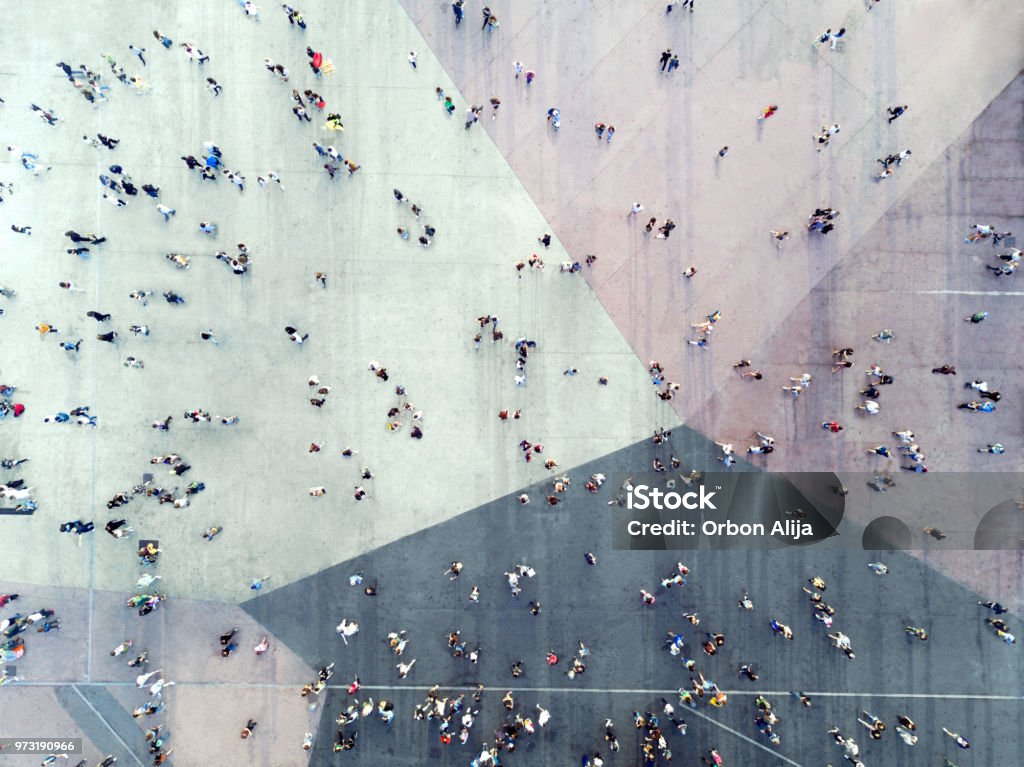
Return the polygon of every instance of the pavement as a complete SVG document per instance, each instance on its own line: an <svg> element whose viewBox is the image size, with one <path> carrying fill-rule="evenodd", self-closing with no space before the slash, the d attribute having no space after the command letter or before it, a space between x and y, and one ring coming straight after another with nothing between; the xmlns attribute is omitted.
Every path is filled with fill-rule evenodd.
<svg viewBox="0 0 1024 767"><path fill-rule="evenodd" d="M1002 0L807 7L800 3L730 2L666 16L663 2L607 7L584 2L491 4L502 25L485 33L476 2L455 30L448 2L308 3L304 33L269 5L257 23L232 2L143 6L90 0L75 7L25 6L0 58L0 114L8 140L53 168L34 178L8 156L0 180L16 184L1 208L0 281L18 294L1 302L0 381L16 384L27 414L0 423L0 454L33 459L18 470L40 503L33 516L0 516L0 592L21 592L18 609L57 608L62 630L29 637L15 683L0 690L4 735L81 735L90 761L115 752L125 764L147 764L133 673L108 651L131 637L176 684L164 693L174 764L332 764L333 721L352 675L401 711L391 730L366 721L347 763L468 764L469 748L440 747L435 728L406 714L431 685L487 688L472 742L489 740L508 681L524 709L542 703L555 719L508 762L558 765L600 746L603 717L615 718L624 748L608 765L632 763L631 710L653 709L688 678L658 646L684 610L699 609L703 627L728 634L727 652L699 663L732 696L726 709L688 711L689 735L669 737L678 762L717 746L731 763L810 765L840 758L824 732L833 722L853 734L861 707L888 719L908 711L921 727L921 744L910 750L891 734L864 747L866 764L932 764L940 752L961 763L1020 764L1020 739L1003 736L1021 716L1020 657L987 630L977 599L998 598L1021 614L1019 362L1003 348L1018 319L1015 283L983 271L992 247L961 244L969 224L987 220L1012 231L1020 225L1022 58L1013 46L992 44L993 28L1013 40L1024 26L1024 8ZM714 440L745 445L755 428L775 435L778 450L738 469L834 472L848 488L840 537L808 547L646 552L614 549L617 484L674 453L686 469L720 470ZM889 494L868 491L863 477L899 469L865 455L895 428L913 428L936 476L900 476ZM135 540L160 541L160 587L172 600L141 619L123 606L137 576ZM833 651L798 588L819 573L859 656L850 663ZM144 196L112 208L95 178L115 161L178 212L166 224ZM179 511L141 497L109 513L102 504L149 473L168 490L202 480L207 488ZM247 185L203 184L178 160L213 139ZM898 374L875 421L855 418L860 370L875 361ZM291 116L290 88L314 88L344 118L345 132L333 134ZM103 71L111 100L91 108L54 66L60 60ZM1005 395L994 416L955 411L965 377L984 376ZM59 523L80 517L102 524L116 513L136 529L136 538L58 536ZM423 415L423 441L385 429L398 383ZM783 746L769 748L750 723L757 691L778 701ZM567 657L581 638L594 652L586 674L572 681L542 664L549 648ZM645 610L636 598L685 555L691 581ZM382 640L393 629L409 629L416 670L400 682ZM311 142L333 143L362 169L329 182ZM444 636L455 627L485 648L478 668L445 657ZM333 685L312 711L296 692L327 661L338 663ZM825 204L843 211L829 238L803 234L804 215ZM506 595L501 571L522 560L538 569L518 603ZM722 309L710 350L685 346L689 323ZM669 404L657 399L645 368L656 358L681 389ZM67 253L66 228L108 237L85 261ZM506 340L474 349L475 317L497 314ZM45 415L89 404L97 429L42 422ZM876 155L913 147L895 177L873 184ZM238 277L211 255L247 243L254 267ZM668 240L651 240L628 206L679 225ZM833 377L824 366L834 344L856 347L856 368ZM515 387L515 338L536 339L525 387ZM153 86L139 95L111 77L102 52ZM315 81L305 65L307 44L334 60L335 74ZM566 472L574 483L557 509L541 503L553 476ZM502 108L465 131L464 110L495 95ZM832 121L843 129L820 154L799 142ZM174 451L194 467L180 480L148 460ZM775 388L806 369L816 380L796 402ZM394 233L428 223L439 230L429 250ZM310 374L334 387L323 409L308 407ZM372 601L346 584L357 569L380 581ZM215 637L237 625L242 651L224 660ZM811 46L816 34L845 25L841 51ZM196 407L240 422L188 424L181 413ZM731 364L752 357L765 380L738 381ZM363 627L347 648L333 631L343 615ZM212 57L204 67L188 63L178 43L190 40ZM735 680L735 665L752 660L762 673L758 685ZM795 642L771 641L770 616L791 623ZM113 153L80 141L98 131L123 140ZM973 748L957 757L942 725L967 735ZM670 46L683 66L664 76L656 57ZM577 276L557 269L590 253L598 260ZM900 626L928 623L930 641L907 640ZM542 441L545 454L527 464L516 444ZM543 273L512 268L534 252L548 263ZM424 209L419 221L391 195L396 187ZM955 381L926 373L938 361L958 364ZM610 478L596 497L580 486L595 471ZM263 69L266 56L290 69L287 85ZM26 107L35 102L63 120L50 128ZM649 438L657 427L673 429L672 441L656 451ZM512 61L538 72L531 86L513 78ZM552 133L543 116L551 105L562 110L562 130ZM453 584L441 572L457 556L467 573ZM612 142L595 141L594 121L616 125ZM881 116L896 102L912 108L891 126ZM286 324L311 334L301 348L287 342ZM994 439L1008 446L1004 457L973 452ZM249 715L261 722L253 740L236 737ZM434 87L454 96L455 116L445 116ZM981 327L959 319L982 307L993 313ZM752 615L734 608L744 588L756 601ZM793 232L779 251L767 233L781 226ZM157 291L147 307L127 299L138 288ZM189 254L190 269L174 270L164 254ZM812 693L812 708L793 706L792 688ZM883 326L897 333L890 347L869 340ZM891 552L865 552L863 544L898 539ZM506 668L521 655L528 673L512 681ZM880 558L892 569L880 580L865 565ZM366 369L372 359L389 368L387 384ZM933 542L920 528L942 526L950 538ZM831 417L848 427L840 436L819 429ZM176 40L165 52L151 36L154 28ZM187 299L170 307L158 295L169 288ZM317 736L311 757L299 748L306 730ZM272 649L261 658L249 651L265 634ZM201 220L219 223L216 239L197 231ZM114 346L93 339L109 328L121 334ZM522 420L500 422L501 409L523 409ZM285 188L255 184L273 169ZM758 123L759 109L774 101L779 114ZM471 606L466 590L478 580L484 597ZM212 524L225 529L211 544L199 537ZM203 86L208 76L225 88L216 99ZM149 337L132 337L129 324L149 324ZM69 279L85 292L65 294L56 283ZM126 46L147 47L145 68ZM78 355L56 343L81 338ZM171 413L169 433L149 428ZM114 315L100 327L87 310ZM39 338L40 321L62 332ZM32 225L30 238L6 225ZM218 346L198 338L212 327Z"/></svg>
<svg viewBox="0 0 1024 767"><path fill-rule="evenodd" d="M128 27L71 42L52 36L9 54L21 66L2 82L10 106L52 94L50 106L70 124L47 128L27 109L10 109L11 131L53 161L54 169L38 179L9 164L4 174L18 183L4 213L26 224L49 211L54 186L83 206L55 205L59 226L37 226L32 238L2 232L5 278L20 291L3 319L19 334L2 371L22 387L28 414L11 432L10 448L65 469L76 481L40 483L35 524L55 530L87 494L89 510L152 474L167 488L205 481L189 515L164 514L151 499L123 509L137 529L171 551L193 551L202 529L219 524L233 545L166 558L168 593L231 600L244 599L250 578L272 575L271 585L283 584L515 489L544 470L513 461L518 440L543 441L560 464L572 467L679 421L663 403L650 397L644 369L584 281L556 269L568 256L557 242L544 254L550 268L517 281L513 262L528 255L548 226L493 144L479 129L468 134L435 101L432 83L448 81L427 56L416 73L402 60L373 66L365 30L372 23L403 30L413 48L417 34L397 5L340 17L326 12L304 36L280 26L284 13L248 24L238 8L225 4L198 12L193 22L137 13ZM151 50L146 71L154 90L141 96L123 88L98 110L89 108L49 61L93 59L173 24L212 57L202 72L178 50ZM3 575L69 586L103 588L127 588L131 545L104 538L90 566L70 544L72 564L54 560L18 563ZM333 137L290 116L290 89L263 69L263 56L288 63L297 84L315 88L345 116L346 132ZM118 210L101 200L96 176L116 160L140 183L151 180L177 214L167 224L145 199ZM200 152L206 139L217 140L228 165L243 171L250 184L243 194L230 184L202 185L177 157ZM396 186L421 206L439 233L429 251L396 236L394 228L418 223L391 195ZM385 429L396 383L424 415L424 442ZM313 141L332 141L364 166L355 176L330 184L311 147ZM95 432L43 423L43 415L89 403L100 424ZM86 263L65 253L65 229L100 232L109 238ZM303 39L323 45L338 71L318 82L304 74ZM526 336L544 352L531 360L528 389L515 387L513 340ZM499 315L507 342L473 351L477 316ZM240 278L211 255L247 242L255 264ZM179 453L195 468L179 482L148 462L150 456ZM118 345L97 344L90 309L112 312ZM76 357L31 330L42 320L62 330L57 340L87 338ZM240 416L236 426L185 423L180 414L197 407L219 416ZM78 138L88 129L124 137L116 151L94 150ZM335 388L323 410L307 406L310 375ZM375 473L368 500L358 505L351 494L365 465ZM11 524L3 532L13 546L29 546L34 526ZM260 56L248 52L200 29L232 31ZM275 168L286 190L257 187L255 177ZM174 118L187 93L197 111L186 129ZM162 257L169 251L193 256L189 270L177 270ZM287 343L286 324L311 334L302 348ZM367 371L369 360L379 360L391 371L388 385ZM136 288L157 291L146 308L126 299ZM522 420L503 424L496 417L500 408L524 409ZM62 296L56 284L67 277L88 292ZM159 295L171 288L186 298L185 306L169 306ZM207 75L225 84L216 100L202 86ZM220 222L215 241L197 230L203 220ZM288 526L253 524L257 508ZM270 571L251 572L251 562L269 558L276 551ZM154 431L149 423L173 415L171 432ZM47 61L43 83L33 80L34 61ZM148 338L129 335L130 324L149 324ZM129 354L145 361L141 371L120 365ZM218 333L217 347L198 338L209 327ZM316 270L330 274L326 291L313 281ZM571 365L587 372L574 380L561 375ZM321 485L329 494L310 499L306 489ZM39 359L47 376L27 378ZM359 452L350 462L339 455L347 447ZM324 444L322 453L306 452L313 441Z"/></svg>

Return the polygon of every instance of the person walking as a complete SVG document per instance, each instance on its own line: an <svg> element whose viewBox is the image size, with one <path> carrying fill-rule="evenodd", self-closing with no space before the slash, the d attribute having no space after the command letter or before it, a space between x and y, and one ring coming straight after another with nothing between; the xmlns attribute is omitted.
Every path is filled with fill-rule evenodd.
<svg viewBox="0 0 1024 767"><path fill-rule="evenodd" d="M886 108L889 115L888 122L890 124L904 114L908 108L907 104L900 106Z"/></svg>
<svg viewBox="0 0 1024 767"><path fill-rule="evenodd" d="M945 727L942 727L943 733L953 739L960 748L965 750L970 747L968 740L957 733L951 731Z"/></svg>
<svg viewBox="0 0 1024 767"><path fill-rule="evenodd" d="M133 44L129 44L128 49L131 52L139 59L144 66L146 66L146 62L144 58L144 54L146 49L134 46Z"/></svg>
<svg viewBox="0 0 1024 767"><path fill-rule="evenodd" d="M836 50L838 41L845 35L845 27L838 29L838 32L833 32L830 28L816 39L814 46L817 47L817 46L831 41L830 50Z"/></svg>

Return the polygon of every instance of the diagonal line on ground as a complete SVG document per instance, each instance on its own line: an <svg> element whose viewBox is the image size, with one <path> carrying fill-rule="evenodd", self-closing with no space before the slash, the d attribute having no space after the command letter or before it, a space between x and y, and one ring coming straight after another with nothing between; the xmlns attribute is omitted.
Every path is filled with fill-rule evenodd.
<svg viewBox="0 0 1024 767"><path fill-rule="evenodd" d="M69 684L74 691L99 720L111 733L140 767L144 767L143 763L105 718L81 692L78 684ZM86 683L86 686L101 686L97 683Z"/></svg>

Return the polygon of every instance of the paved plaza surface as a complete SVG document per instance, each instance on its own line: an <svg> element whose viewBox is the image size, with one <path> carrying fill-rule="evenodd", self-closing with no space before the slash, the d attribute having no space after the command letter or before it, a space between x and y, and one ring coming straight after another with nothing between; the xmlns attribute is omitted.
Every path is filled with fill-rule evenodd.
<svg viewBox="0 0 1024 767"><path fill-rule="evenodd" d="M0 737L83 737L90 766L111 753L123 764L152 764L143 729L166 721L168 765L468 764L509 718L500 699L510 689L523 717L548 708L552 721L500 758L503 764L572 765L599 751L608 766L643 764L631 713L658 713L676 764L695 764L716 748L728 765L840 765L830 725L855 738L864 765L1024 764L1018 724L1024 703L1019 647L998 641L978 600L999 599L1011 632L1020 633L1022 562L1020 278L987 271L1016 241L963 243L975 222L1014 232L1024 225L1023 7L1007 2L707 2L665 13L665 3L491 2L499 26L481 30L481 2L467 0L459 28L448 0L308 1L302 31L273 3L255 21L231 0L144 4L93 0L68 9L36 3L17 8L0 56L0 122L7 152L0 179L0 285L18 292L0 299L0 377L26 412L0 420L0 458L31 458L0 479L24 479L38 505L32 514L0 514L0 593L22 594L0 617L56 609L60 630L24 633L26 650L0 691ZM677 473L723 471L718 441L745 451L757 431L775 436L774 454L749 456L730 471L835 472L840 535L814 545L661 551L615 549L621 483L677 456ZM441 744L437 722L411 718L431 687L467 698L485 685L468 744ZM331 753L353 677L364 685L355 698L393 701L396 721L359 720L355 750ZM677 630L701 673L729 695L725 708L677 703L692 675L662 645ZM143 648L167 681L161 714L136 720L130 712L148 699L124 661ZM837 628L852 638L854 661L834 649L800 587L822 576ZM866 450L911 428L931 470L922 477ZM192 481L206 484L184 509L141 496L111 511L104 504L148 475L178 498ZM204 183L178 157L202 157L208 140L246 180L241 192L224 176ZM97 179L114 162L161 199L117 193L127 206L110 206ZM874 416L857 413L865 370L876 363L895 376ZM90 106L55 63L101 72L109 100ZM963 383L980 377L1003 394L996 413L965 413ZM170 599L144 618L123 606L147 571ZM330 180L312 143L331 144L361 168ZM781 744L773 747L754 725L758 693L773 701ZM307 122L292 115L291 88L316 90L328 104ZM805 232L807 214L822 206L842 211L829 235ZM328 662L336 673L313 707L298 692ZM68 253L67 229L107 237L84 258ZM213 254L247 244L253 268L239 276ZM688 345L693 324L721 310L707 350ZM524 562L537 570L513 599L502 573ZM681 388L662 402L650 378L651 359ZM87 404L97 428L43 420ZM912 148L894 175L877 183L878 157ZM893 731L898 714L917 721L919 743L907 747ZM457 629L480 661L453 658L444 638ZM865 709L890 724L877 742L856 721ZM149 458L173 453L193 467L180 479ZM103 54L152 88L140 92L117 81ZM515 339L537 341L518 387ZM854 368L832 374L829 352L854 347ZM591 650L584 675L564 674L580 641ZM311 375L333 388L322 408L309 407ZM332 60L333 72L314 79L305 46ZM657 586L681 560L691 570L684 588ZM648 217L677 222L668 240L643 232ZM156 567L138 566L140 540L160 542ZM847 30L836 52L812 43L826 28ZM217 636L237 626L240 650L222 659ZM124 517L135 531L126 541L104 534L103 524ZM495 314L505 338L494 344L475 318ZM811 134L835 122L842 130L818 153ZM796 399L780 388L807 371L814 382ZM603 740L605 719L614 719L622 750L612 754ZM707 630L728 638L714 658L700 650ZM665 697L689 726L681 736L662 713ZM83 537L57 531L74 518L98 525ZM406 630L406 656L395 658L385 637ZM113 152L81 141L98 133L121 139ZM732 364L745 357L764 377L744 381ZM572 478L556 507L544 502L560 476ZM334 630L343 617L361 625L346 645ZM681 67L663 74L657 57L671 47ZM878 472L896 479L886 494L866 487ZM379 587L373 598L349 582L356 572ZM771 618L793 627L792 643L771 633ZM267 57L290 70L286 84L262 65ZM423 439L410 439L411 412L422 411ZM183 41L210 55L203 66L188 60ZM323 129L327 112L340 113L345 132ZM438 229L428 249L415 242L425 224ZM50 127L28 105L51 109L61 120ZM479 123L463 128L469 105L484 105ZM617 127L613 140L594 137L597 121ZM21 167L22 152L38 155L39 175ZM190 424L181 414L208 410L214 421ZM890 125L884 109L899 103L911 108ZM928 642L910 638L904 626L928 626ZM285 325L310 335L301 346L288 342ZM536 252L547 269L513 268ZM442 573L454 559L466 565L457 581ZM237 737L249 717L260 723L249 741ZM155 290L146 307L128 297L134 290ZM594 494L582 486L595 473L608 479ZM447 116L435 88L453 97L455 114ZM168 252L190 257L187 271L166 261ZM742 662L758 669L756 683L736 674ZM114 659L109 651L129 637L134 649ZM367 369L372 359L388 368L387 383ZM562 113L557 133L544 119L552 106ZM525 462L520 440L544 445ZM942 363L957 365L957 377L931 374ZM871 340L884 327L896 333L891 344ZM33 763L1 751L0 765ZM961 751L943 726L971 740ZM768 230L790 230L780 250ZM976 452L999 441L1004 456ZM403 680L394 665L416 658ZM127 47L145 46L145 67ZM168 432L149 426L171 414ZM256 184L270 170L282 183Z"/></svg>

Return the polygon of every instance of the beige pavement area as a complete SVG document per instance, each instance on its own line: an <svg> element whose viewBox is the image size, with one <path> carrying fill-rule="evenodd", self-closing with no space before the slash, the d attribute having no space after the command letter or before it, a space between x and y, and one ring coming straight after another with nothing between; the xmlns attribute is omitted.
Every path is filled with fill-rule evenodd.
<svg viewBox="0 0 1024 767"><path fill-rule="evenodd" d="M466 92L478 100L511 88L521 109L490 127L495 140L571 252L599 254L592 279L603 302L642 359L658 358L685 389L673 402L686 421L710 433L737 429L732 410L713 407L707 400L731 381L733 361L756 356L761 340L775 336L792 341L757 363L766 368L823 364L840 337L816 338L812 346L786 335L807 323L789 320L793 308L853 253L867 251L881 234L869 234L910 191L938 181L919 181L1020 71L1024 59L1006 48L979 58L993 28L1021 29L1024 11L1013 3L880 3L870 12L857 2L841 8L784 3L747 6L725 3L663 18L663 4L646 3L613 10L583 3L577 23L558 24L532 4L501 9L502 26L493 36L451 35L444 12L408 1L407 6ZM900 242L918 243L925 228L951 259L972 216L997 216L1012 230L1018 211L1005 209L1015 184L969 205L952 205L942 198L926 210L902 208ZM679 226L668 241L651 241L625 214L634 199L644 202L647 215L674 218ZM715 308L725 314L707 354L682 344L688 325ZM842 211L836 230L824 238L801 231L806 215L821 205ZM894 178L873 183L877 156L909 147L913 153ZM825 28L848 28L842 48L836 53L811 43ZM688 63L669 76L658 71L658 52L670 46ZM790 443L772 462L779 467L809 467L807 457ZM829 147L813 152L812 133L836 121L843 127ZM539 72L531 88L510 80L514 59ZM1003 166L1019 169L1019 144L993 144ZM540 118L548 105L560 106L564 128L553 136ZM598 143L589 128L597 119L619 128L611 144ZM885 120L885 106L908 103L912 109L890 127ZM973 189L956 178L939 188L969 200ZM792 234L779 253L767 233L771 229L788 228ZM959 288L960 273L936 272L942 289ZM761 106L777 102L781 110L767 121L755 121ZM692 283L676 277L692 263L700 271ZM857 449L844 449L841 460L862 466ZM946 462L946 470L975 467L975 461ZM815 324L835 325L837 316L813 316ZM583 36L582 27L601 29L594 42ZM773 397L771 410L783 414L786 403ZM846 406L833 400L828 408L846 416ZM980 269L971 281L992 283ZM884 293L871 293L879 308L885 304ZM921 420L943 417L931 407ZM727 158L716 157L722 145L731 147ZM886 260L884 273L900 267ZM763 398L750 403L764 410ZM912 337L924 335L924 322Z"/></svg>
<svg viewBox="0 0 1024 767"><path fill-rule="evenodd" d="M301 754L301 733L315 728L320 711L310 712L305 705L295 705L302 684L315 678L317 673L237 606L180 598L142 618L123 604L134 592L93 591L2 581L0 593L22 593L22 599L12 605L24 613L43 607L57 607L62 629L41 635L30 629L25 635L26 654L16 663L19 685L0 687L0 716L4 737L85 737L85 756L96 761L111 750L127 763L135 763L127 750L142 754L142 732L148 727L164 721L173 736L171 745L181 745L176 764L246 763L276 766L285 754ZM136 675L162 669L149 683L161 678L175 682L162 693L167 709L154 717L132 720L127 713L149 699L147 691L136 689ZM265 725L249 744L224 737L224 733L241 729L250 716ZM221 658L217 635L236 627L239 650L227 658ZM150 662L144 669L129 668L126 661L148 649ZM113 658L109 653L127 638L135 643L126 653ZM266 635L271 645L264 655L257 657L252 648ZM23 764L2 754L0 764ZM80 719L71 719L65 708L69 704ZM299 733L297 742L290 742L287 733Z"/></svg>
<svg viewBox="0 0 1024 767"><path fill-rule="evenodd" d="M992 43L991 30L1024 28L1024 11L1016 3L878 3L870 12L860 3L808 6L804 3L712 4L664 18L662 3L609 7L575 4L578 22L561 23L529 3L500 9L501 27L494 35L452 34L443 10L411 1L404 3L465 92L478 100L511 90L520 109L487 127L570 251L600 256L590 281L641 359L657 358L684 389L672 402L687 424L716 439L744 441L758 428L779 439L777 452L760 464L777 470L868 469L877 463L864 452L898 428L915 428L933 471L1019 471L1019 429L1004 427L1019 423L1019 362L1005 353L1019 298L1010 280L995 281L982 265L993 256L987 242L968 248L961 243L969 224L985 218L1013 231L1021 225L1021 55ZM974 587L1014 601L1021 582L1015 553L948 554L961 563L953 570ZM938 381L927 371L945 361L992 381L1006 395L997 418L973 421L955 408L963 393L960 383ZM877 360L899 379L885 394L878 417L857 417L859 374ZM707 352L684 345L690 324L716 308L724 312ZM807 214L822 205L841 210L837 226L827 237L803 232ZM893 177L875 184L876 157L909 148L914 152ZM857 349L855 368L842 377L829 374L830 349L847 344ZM645 215L674 218L678 226L668 241L653 240L641 230ZM789 401L780 386L807 370L818 380L798 402ZM739 380L731 365L750 357L765 375L757 384ZM842 130L822 152L815 152L811 135L836 121ZM848 29L838 52L811 43L822 31ZM669 76L658 71L658 54L670 46L684 65ZM555 136L543 125L543 111L553 104L561 109L564 128ZM539 72L530 88L511 79L512 60ZM613 143L598 142L589 126L598 120L618 127ZM992 310L994 322L976 328L960 320L982 307ZM1007 456L979 455L973 450L995 440L1008 445ZM898 339L888 348L869 339L884 327L894 327ZM820 422L836 418L848 428L840 437L822 432ZM885 107L909 103L910 110L890 126ZM782 251L775 248L768 229L790 230ZM647 208L634 222L624 214L635 199ZM781 107L767 122L754 119L769 102ZM692 264L700 271L691 282L677 276Z"/></svg>

